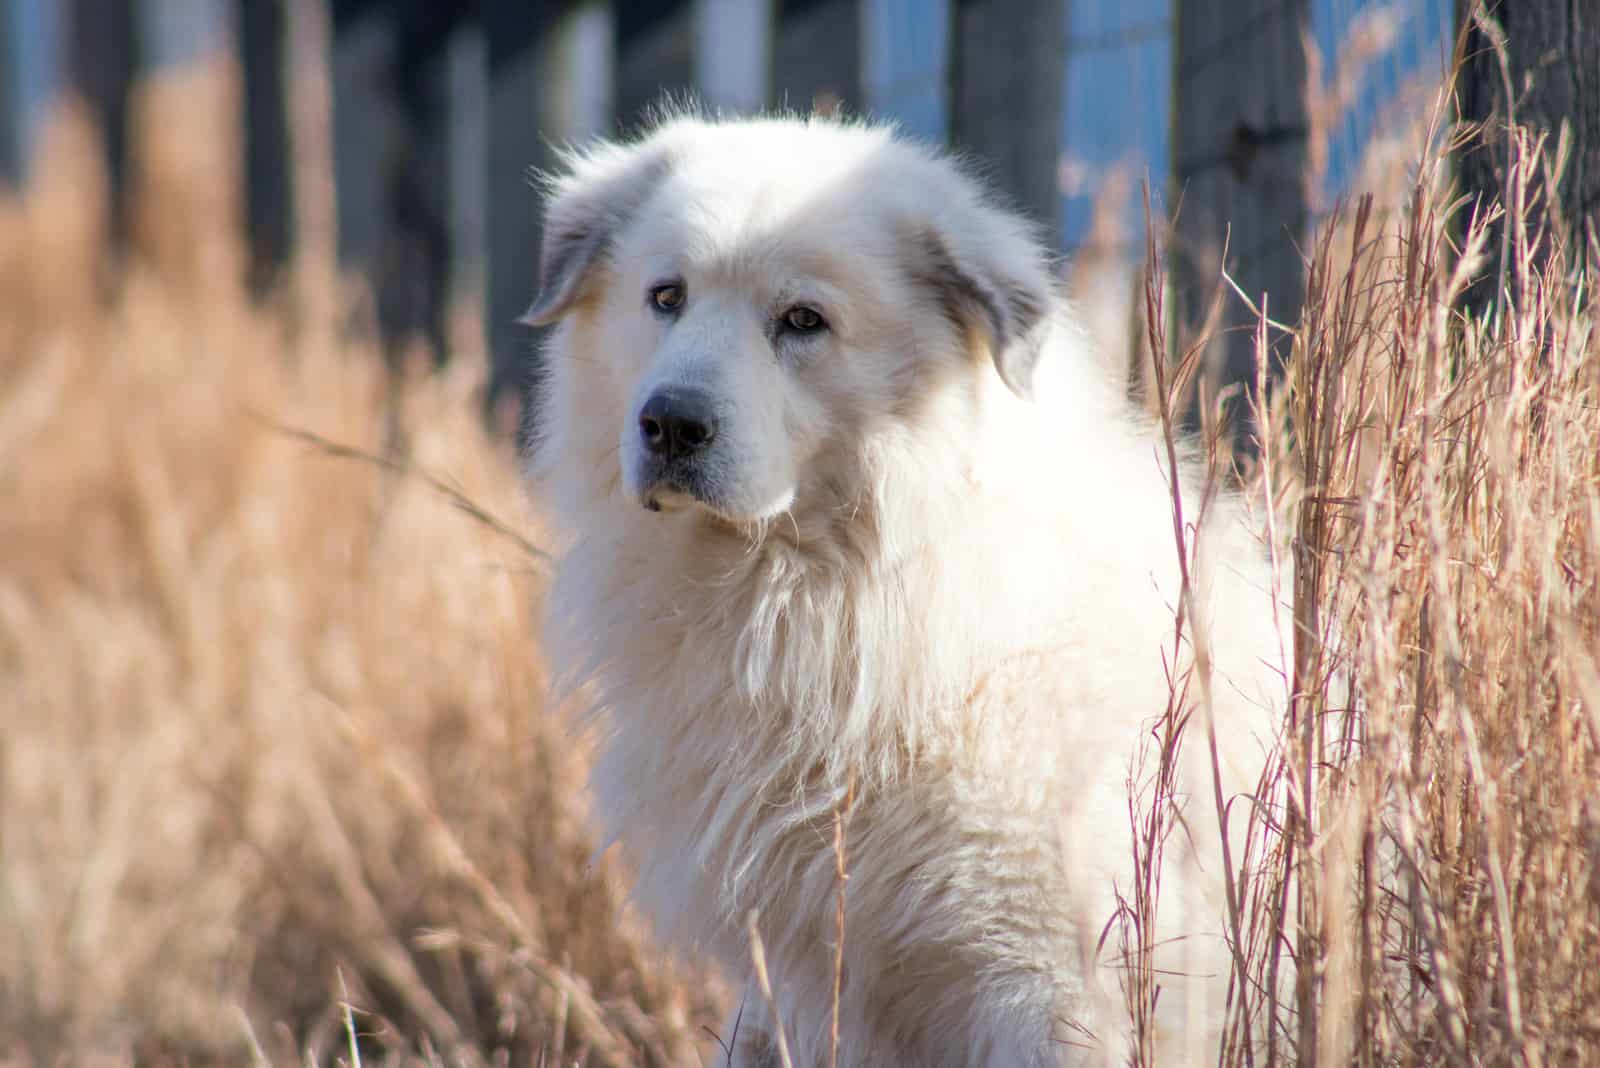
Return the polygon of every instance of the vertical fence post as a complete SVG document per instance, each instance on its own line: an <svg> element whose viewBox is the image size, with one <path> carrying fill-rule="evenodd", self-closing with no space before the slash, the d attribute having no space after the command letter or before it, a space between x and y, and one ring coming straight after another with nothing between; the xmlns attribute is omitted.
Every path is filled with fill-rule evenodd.
<svg viewBox="0 0 1600 1068"><path fill-rule="evenodd" d="M536 5L509 0L488 0L484 14L488 75L485 198L494 219L485 237L488 269L485 310L485 332L491 364L486 404L491 414L509 395L520 410L531 384L534 338L516 321L532 299L537 285L539 246L539 202L529 172L548 160L537 113L548 75L543 61L543 39L551 30L553 19Z"/></svg>
<svg viewBox="0 0 1600 1068"><path fill-rule="evenodd" d="M1203 323L1226 270L1253 302L1267 292L1272 319L1294 323L1303 300L1304 269L1299 248L1307 225L1307 68L1304 42L1309 28L1308 0L1280 0L1259 10L1228 0L1179 0L1177 5L1175 95L1172 137L1175 187L1170 200L1177 212L1172 248L1179 345ZM1206 376L1211 390L1254 383L1255 367L1253 319L1237 296L1225 290L1219 331L1207 355ZM1276 373L1287 355L1287 339L1277 338L1270 355ZM1243 437L1237 444L1250 452L1250 441ZM1227 241L1227 263L1222 262L1223 240Z"/></svg>
<svg viewBox="0 0 1600 1068"><path fill-rule="evenodd" d="M489 0L485 14L489 69L486 198L492 222L487 233L488 276L485 329L492 365L487 401L491 412L510 401L513 408L523 408L535 386L540 333L517 322L537 291L543 201L530 176L555 164L555 150L609 129L612 117L614 24L609 5L593 2L580 4L559 15L521 0Z"/></svg>
<svg viewBox="0 0 1600 1068"><path fill-rule="evenodd" d="M448 224L451 259L448 302L453 310L483 299L486 265L487 209L485 176L487 163L487 73L486 40L480 19L458 27L449 44L446 60L448 127L444 156L448 170L449 210Z"/></svg>
<svg viewBox="0 0 1600 1068"><path fill-rule="evenodd" d="M73 86L88 108L97 126L102 146L107 184L110 238L114 253L125 251L129 236L130 218L129 116L131 91L138 67L139 47L134 0L71 0L69 11L69 75Z"/></svg>
<svg viewBox="0 0 1600 1068"><path fill-rule="evenodd" d="M618 0L616 7L616 64L615 100L618 125L625 133L636 129L653 107L661 103L665 96L681 97L692 87L694 72L694 38L693 13L687 0Z"/></svg>
<svg viewBox="0 0 1600 1068"><path fill-rule="evenodd" d="M953 25L952 0L862 0L861 9L862 92L864 109L877 116L892 117L907 133L942 145L950 137L951 39Z"/></svg>
<svg viewBox="0 0 1600 1068"><path fill-rule="evenodd" d="M738 114L750 114L765 107L770 82L773 39L773 0L694 0L694 82L706 108Z"/></svg>
<svg viewBox="0 0 1600 1068"><path fill-rule="evenodd" d="M388 13L371 6L343 0L333 0L330 39L331 117L338 263L343 271L365 272L377 254L385 219L384 174L398 117L387 82L397 46L397 23Z"/></svg>
<svg viewBox="0 0 1600 1068"><path fill-rule="evenodd" d="M245 219L250 251L250 286L258 295L271 286L290 262L295 230L291 148L289 130L289 86L286 74L288 18L284 0L236 0L238 46L243 84L242 138L244 151Z"/></svg>
<svg viewBox="0 0 1600 1068"><path fill-rule="evenodd" d="M450 211L448 40L468 11L455 5L392 5L363 0L334 0L334 122L336 189L341 264L363 269L373 284L379 333L392 359L409 340L422 340L436 362L447 356L446 316L451 262Z"/></svg>
<svg viewBox="0 0 1600 1068"><path fill-rule="evenodd" d="M27 147L25 130L27 126L20 59L23 51L20 5L19 0L0 0L0 189L19 187L25 179Z"/></svg>
<svg viewBox="0 0 1600 1068"><path fill-rule="evenodd" d="M1513 113L1518 124L1549 136L1543 150L1547 163L1554 160L1559 137L1570 137L1570 152L1556 188L1549 187L1543 168L1534 174L1528 199L1531 227L1559 221L1564 234L1535 229L1539 237L1531 251L1536 265L1543 268L1557 239L1566 239L1569 270L1592 270L1591 255L1600 236L1600 12L1591 5L1554 0L1483 4L1481 0L1456 0L1457 31L1463 41L1458 103L1460 119L1484 125L1482 135L1460 148L1455 161L1464 190L1481 198L1484 205L1495 199L1507 204L1510 194L1506 164L1509 145L1508 123ZM1489 262L1466 293L1467 304L1480 312L1501 300L1500 286L1512 267L1501 262L1504 218L1490 225ZM1503 58L1480 17L1505 36ZM1514 104L1506 100L1504 62L1517 95ZM1540 218L1535 213L1555 214L1556 219ZM1463 211L1460 216L1464 224L1472 213Z"/></svg>
<svg viewBox="0 0 1600 1068"><path fill-rule="evenodd" d="M778 31L772 58L773 103L803 113L817 111L859 110L862 104L862 17L857 0L781 0L778 7Z"/></svg>
<svg viewBox="0 0 1600 1068"><path fill-rule="evenodd" d="M402 24L394 76L401 116L400 137L386 177L391 216L378 278L380 324L391 338L418 337L426 343L436 364L448 356L447 308L456 250L451 243L451 176L448 154L451 118L449 103L449 43L458 24L456 12L444 5L416 13Z"/></svg>
<svg viewBox="0 0 1600 1068"><path fill-rule="evenodd" d="M1063 0L961 0L956 11L952 137L958 146L984 159L999 188L1045 227L1050 240L1058 237L1060 216L1059 171L1062 134L1066 6Z"/></svg>

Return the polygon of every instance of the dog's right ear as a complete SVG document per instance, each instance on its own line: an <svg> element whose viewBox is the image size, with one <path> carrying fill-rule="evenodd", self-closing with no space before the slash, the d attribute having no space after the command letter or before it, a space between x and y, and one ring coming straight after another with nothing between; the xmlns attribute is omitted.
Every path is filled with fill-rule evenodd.
<svg viewBox="0 0 1600 1068"><path fill-rule="evenodd" d="M977 223L969 234L931 227L913 231L914 275L936 294L950 320L982 337L991 361L1002 380L1018 397L1031 397L1034 366L1041 352L1034 331L1049 314L1054 292L1053 279L1039 248L1016 219L986 206L972 217Z"/></svg>
<svg viewBox="0 0 1600 1068"><path fill-rule="evenodd" d="M990 200L977 180L962 178L932 191L936 206L902 225L901 234L910 275L933 294L947 317L980 343L1004 383L1021 398L1031 397L1035 366L1041 353L1040 327L1048 320L1057 299L1057 280L1044 246L1024 217Z"/></svg>
<svg viewBox="0 0 1600 1068"><path fill-rule="evenodd" d="M540 268L540 288L537 297L519 322L531 326L547 325L559 320L590 293L597 267L602 263L617 233L637 212L670 167L670 157L665 144L622 145L607 143L568 157L566 173L547 182L548 194Z"/></svg>

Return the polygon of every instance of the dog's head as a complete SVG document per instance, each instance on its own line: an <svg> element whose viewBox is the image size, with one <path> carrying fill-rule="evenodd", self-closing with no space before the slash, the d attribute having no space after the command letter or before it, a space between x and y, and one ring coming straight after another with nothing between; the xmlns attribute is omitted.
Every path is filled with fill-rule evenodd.
<svg viewBox="0 0 1600 1068"><path fill-rule="evenodd" d="M829 454L862 449L881 434L963 434L959 419L917 419L919 409L942 398L971 398L992 379L1025 395L1055 287L1047 257L1020 218L995 206L952 161L878 127L780 119L714 123L677 118L635 144L605 144L574 156L553 185L546 216L541 293L526 317L534 324L561 323L546 353L546 388L535 428L551 465L587 465L593 476L650 510L700 509L739 525L805 507L809 496L848 497Z"/></svg>

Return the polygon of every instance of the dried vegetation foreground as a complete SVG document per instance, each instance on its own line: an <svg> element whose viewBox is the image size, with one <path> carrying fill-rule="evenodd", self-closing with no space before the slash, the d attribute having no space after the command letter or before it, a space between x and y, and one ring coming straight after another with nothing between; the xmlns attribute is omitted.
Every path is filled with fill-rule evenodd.
<svg viewBox="0 0 1600 1068"><path fill-rule="evenodd" d="M583 822L583 757L572 734L546 708L533 624L541 578L510 446L486 433L477 414L482 352L466 352L446 374L393 379L371 345L343 339L329 322L252 306L243 292L227 170L232 135L204 123L221 106L162 85L146 100L190 121L144 140L135 254L110 303L102 299L101 185L83 126L68 116L53 129L34 194L0 208L0 703L0 1063L348 1063L353 1029L364 1063L692 1063L718 1007L706 982L675 974L626 918L611 866L590 867L595 843ZM435 474L460 496L280 432L286 425ZM468 497L495 513L503 530L455 507Z"/></svg>

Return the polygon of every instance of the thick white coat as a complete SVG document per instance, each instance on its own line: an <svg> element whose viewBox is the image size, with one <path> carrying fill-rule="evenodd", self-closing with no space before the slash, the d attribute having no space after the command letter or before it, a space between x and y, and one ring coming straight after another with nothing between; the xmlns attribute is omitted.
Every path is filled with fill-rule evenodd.
<svg viewBox="0 0 1600 1068"><path fill-rule="evenodd" d="M1120 1060L1128 1040L1110 923L1133 878L1128 782L1169 699L1169 676L1186 670L1188 643L1173 657L1179 574L1163 448L1089 356L1032 234L952 161L881 128L789 119L714 123L678 117L633 145L604 145L574 156L551 190L542 317L560 321L547 345L533 473L562 540L549 606L548 655L602 737L592 781L596 814L634 863L637 899L664 935L690 950L709 949L745 987L734 1063L770 1064L773 1021L753 983L745 918L756 909L782 1027L796 1066L829 1063L836 936L833 818L851 796L838 1064L1038 1066ZM1215 500L1202 540L1202 615L1214 654L1214 717L1228 796L1253 791L1280 716L1286 644L1261 554L1232 503ZM1221 859L1208 758L1198 719L1179 769L1186 825L1169 840L1160 898L1163 1042L1190 1053L1213 1041L1227 975ZM647 512L631 469L640 398L659 383L704 383L722 398L722 498ZM828 316L829 335L797 346L762 325L796 293ZM686 311L670 322L647 309L646 290L664 275L687 280ZM1191 522L1203 495L1186 473L1182 491Z"/></svg>

